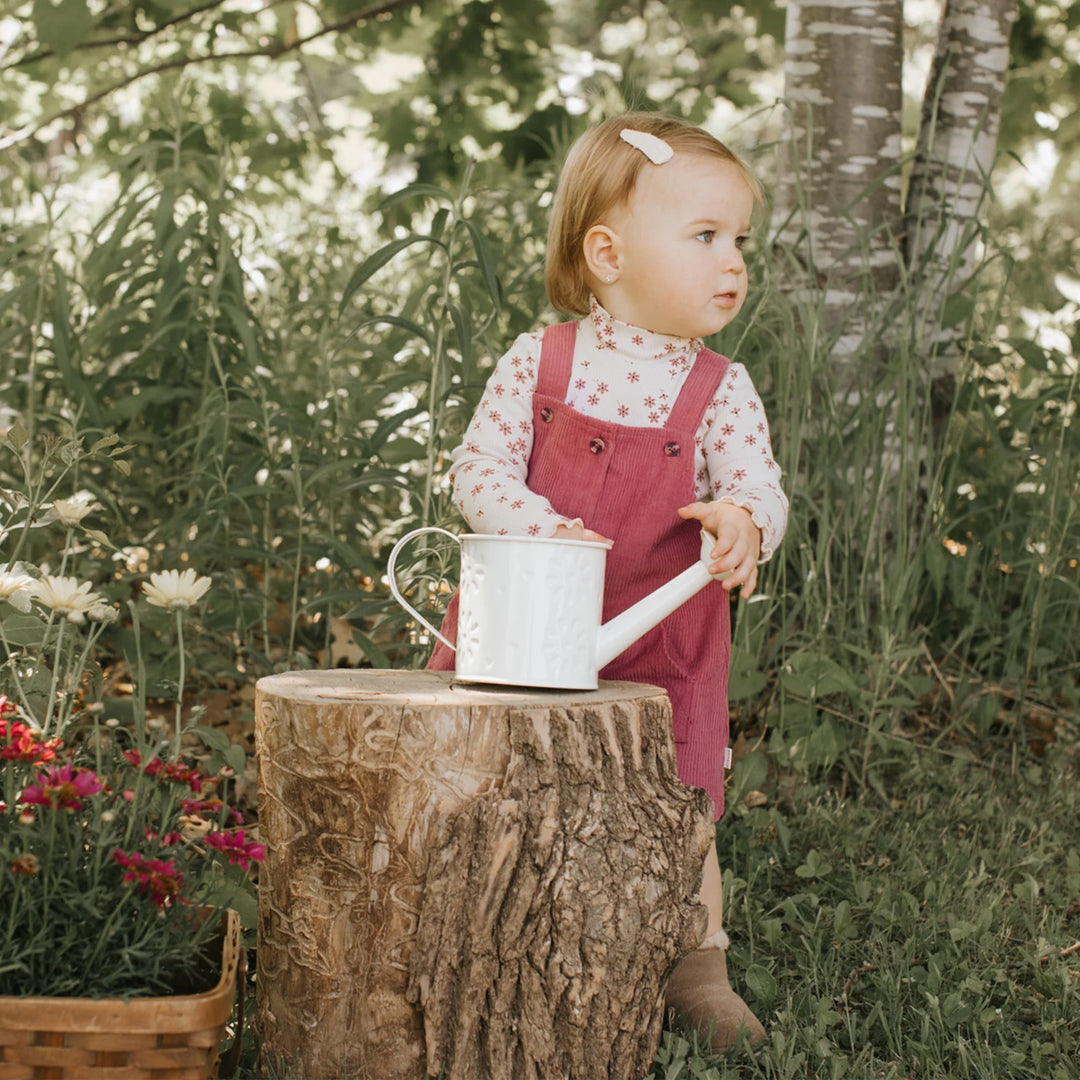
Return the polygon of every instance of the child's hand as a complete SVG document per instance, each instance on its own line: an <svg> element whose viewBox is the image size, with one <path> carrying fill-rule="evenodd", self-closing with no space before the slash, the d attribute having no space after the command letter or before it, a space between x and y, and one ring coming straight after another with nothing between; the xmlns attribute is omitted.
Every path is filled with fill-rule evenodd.
<svg viewBox="0 0 1080 1080"><path fill-rule="evenodd" d="M551 538L579 540L602 543L609 547L613 547L613 541L579 524L571 525L560 523L553 532Z"/></svg>
<svg viewBox="0 0 1080 1080"><path fill-rule="evenodd" d="M729 591L740 585L742 596L747 597L753 593L757 580L757 563L761 548L761 531L753 522L750 512L743 507L721 502L695 502L679 509L678 513L685 519L697 519L717 540L710 554L713 561L709 566L709 573L732 572L721 584Z"/></svg>

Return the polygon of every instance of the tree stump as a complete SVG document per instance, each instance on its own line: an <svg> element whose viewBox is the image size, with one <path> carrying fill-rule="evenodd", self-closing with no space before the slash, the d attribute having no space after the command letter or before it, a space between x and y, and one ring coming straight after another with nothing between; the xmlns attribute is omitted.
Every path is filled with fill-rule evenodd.
<svg viewBox="0 0 1080 1080"><path fill-rule="evenodd" d="M453 684L452 672L335 670L277 675L259 680L256 699L260 833L268 848L259 887L258 1005L264 1060L306 1078L493 1080L638 1080L650 1070L663 1020L663 987L674 964L700 942L707 916L696 900L704 855L713 837L711 805L705 793L677 781L668 700L659 688L611 681L595 691L552 692Z"/></svg>

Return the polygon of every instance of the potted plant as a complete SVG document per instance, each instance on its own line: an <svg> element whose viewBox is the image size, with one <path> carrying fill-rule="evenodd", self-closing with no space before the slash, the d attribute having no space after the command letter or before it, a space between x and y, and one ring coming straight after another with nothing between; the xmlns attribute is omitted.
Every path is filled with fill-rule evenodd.
<svg viewBox="0 0 1080 1080"><path fill-rule="evenodd" d="M191 569L150 574L148 580L112 583L114 596L126 590L134 634L139 632L138 608L147 604L172 616L179 664L174 723L148 716L144 687L125 718L110 716L101 694L101 669L95 656L103 632L122 615L93 581L69 575L77 530L101 545L109 541L85 528L84 519L97 505L88 494L47 501L31 494L44 488L28 484L29 495L0 487L0 828L0 1063L25 1066L27 1075L90 1078L123 1070L124 1076L216 1075L219 1044L233 1005L241 952L239 911L253 925L255 889L248 873L265 852L230 801L244 752L215 729L203 728L181 712L185 676L184 621L212 584ZM28 530L56 523L63 539L43 566L3 554L20 555Z"/></svg>

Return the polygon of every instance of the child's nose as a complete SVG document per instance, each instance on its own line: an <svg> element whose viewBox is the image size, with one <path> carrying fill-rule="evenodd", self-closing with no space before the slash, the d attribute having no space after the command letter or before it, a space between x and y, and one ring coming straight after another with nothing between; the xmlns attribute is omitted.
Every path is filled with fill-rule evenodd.
<svg viewBox="0 0 1080 1080"><path fill-rule="evenodd" d="M722 253L721 262L721 267L724 272L737 273L741 273L745 268L745 263L743 254L741 250L733 244L729 247L726 247Z"/></svg>

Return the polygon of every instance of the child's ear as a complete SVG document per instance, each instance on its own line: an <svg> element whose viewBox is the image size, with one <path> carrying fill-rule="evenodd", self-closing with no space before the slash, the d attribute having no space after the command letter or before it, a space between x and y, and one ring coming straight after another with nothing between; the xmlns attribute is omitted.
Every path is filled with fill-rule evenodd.
<svg viewBox="0 0 1080 1080"><path fill-rule="evenodd" d="M610 281L617 277L620 269L620 256L621 242L617 233L607 225L599 224L589 229L583 241L583 253L586 265L590 273L601 281Z"/></svg>

